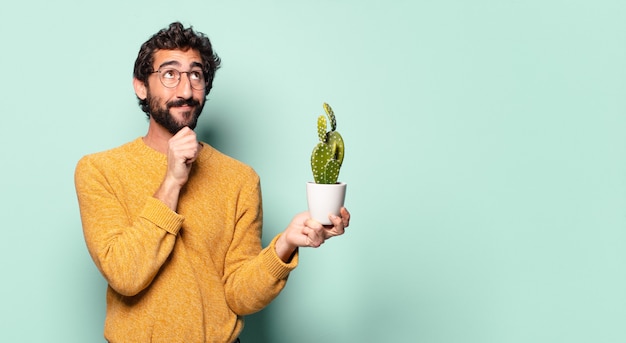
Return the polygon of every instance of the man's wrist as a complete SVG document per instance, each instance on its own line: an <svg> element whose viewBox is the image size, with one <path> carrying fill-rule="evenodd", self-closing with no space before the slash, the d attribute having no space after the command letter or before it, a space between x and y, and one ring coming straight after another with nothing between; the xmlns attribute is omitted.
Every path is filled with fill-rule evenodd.
<svg viewBox="0 0 626 343"><path fill-rule="evenodd" d="M181 188L176 182L168 182L167 177L161 184L159 188L154 194L153 197L161 201L166 205L173 211L176 211Z"/></svg>
<svg viewBox="0 0 626 343"><path fill-rule="evenodd" d="M295 254L297 250L297 246L293 246L287 243L286 237L284 233L276 240L275 245L275 251L279 258L285 263L289 263Z"/></svg>

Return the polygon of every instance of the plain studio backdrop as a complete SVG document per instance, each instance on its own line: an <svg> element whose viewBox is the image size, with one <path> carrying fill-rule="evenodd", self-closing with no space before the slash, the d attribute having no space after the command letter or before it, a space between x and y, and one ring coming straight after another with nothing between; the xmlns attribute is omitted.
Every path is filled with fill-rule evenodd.
<svg viewBox="0 0 626 343"><path fill-rule="evenodd" d="M138 107L131 83L133 62L141 44L158 30L177 20L207 34L223 61L197 130L202 139L254 168L261 175L265 215L263 244L285 228L294 213L306 210L305 183L312 179L308 158L317 140L315 123L325 101L332 106L347 147L340 180L348 183L346 204L354 217L348 232L316 249L301 249L301 264L292 274L285 290L267 309L248 317L242 337L244 343L419 342L429 343L626 342L626 2L621 0L569 1L544 0L342 1L37 1L7 1L0 8L1 179L0 294L0 342L102 342L106 284L89 257L83 239L73 180L75 163L86 154L111 148L146 134L147 120Z"/></svg>

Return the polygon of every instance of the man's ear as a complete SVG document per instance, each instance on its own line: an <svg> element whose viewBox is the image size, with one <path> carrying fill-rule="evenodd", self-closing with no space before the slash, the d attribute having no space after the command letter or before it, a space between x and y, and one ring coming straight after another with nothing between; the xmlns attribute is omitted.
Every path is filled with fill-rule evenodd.
<svg viewBox="0 0 626 343"><path fill-rule="evenodd" d="M133 86L136 94L139 99L144 100L147 98L147 90L146 86L143 81L138 80L137 78L133 78Z"/></svg>

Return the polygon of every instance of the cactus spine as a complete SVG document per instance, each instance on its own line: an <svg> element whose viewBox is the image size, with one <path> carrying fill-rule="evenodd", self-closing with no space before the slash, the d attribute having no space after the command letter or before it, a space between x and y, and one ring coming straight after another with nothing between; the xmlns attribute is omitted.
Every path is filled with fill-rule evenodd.
<svg viewBox="0 0 626 343"><path fill-rule="evenodd" d="M317 122L317 129L319 142L314 149L311 156L311 165L315 183L322 184L333 184L337 182L339 173L344 157L345 148L343 138L336 129L336 119L332 108L326 103L322 104L327 115L319 115ZM326 117L330 120L330 131L327 131L328 123Z"/></svg>

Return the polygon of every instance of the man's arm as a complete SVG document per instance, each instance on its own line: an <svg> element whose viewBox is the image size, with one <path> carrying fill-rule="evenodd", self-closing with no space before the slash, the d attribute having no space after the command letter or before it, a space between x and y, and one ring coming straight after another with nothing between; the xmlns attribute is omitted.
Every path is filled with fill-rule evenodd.
<svg viewBox="0 0 626 343"><path fill-rule="evenodd" d="M115 189L107 177L101 170L103 166L95 166L91 158L87 157L80 160L76 168L75 183L79 204L85 241L90 254L96 265L111 287L121 294L128 296L137 294L148 286L173 249L176 235L182 224L184 218L178 215L157 199L147 196L144 203L132 214L128 204L121 203L116 192L122 192L122 189Z"/></svg>

